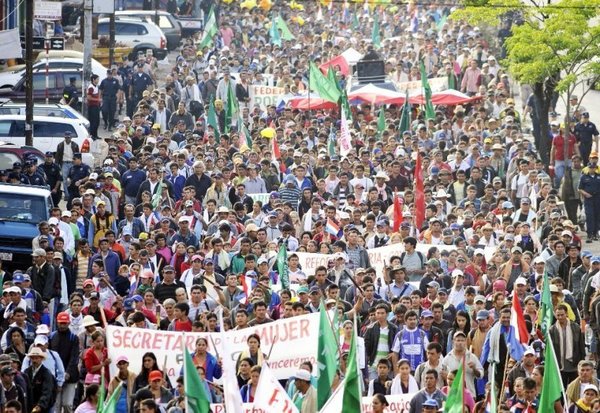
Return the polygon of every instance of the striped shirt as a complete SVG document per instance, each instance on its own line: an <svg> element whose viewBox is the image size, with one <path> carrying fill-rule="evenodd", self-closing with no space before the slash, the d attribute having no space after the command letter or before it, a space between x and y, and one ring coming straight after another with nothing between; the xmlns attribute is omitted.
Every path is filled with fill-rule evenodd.
<svg viewBox="0 0 600 413"><path fill-rule="evenodd" d="M380 327L380 331L379 340L377 345L376 356L373 363L372 368L376 368L378 362L382 359L387 359L389 352L388 338L389 332L389 327L384 328Z"/></svg>

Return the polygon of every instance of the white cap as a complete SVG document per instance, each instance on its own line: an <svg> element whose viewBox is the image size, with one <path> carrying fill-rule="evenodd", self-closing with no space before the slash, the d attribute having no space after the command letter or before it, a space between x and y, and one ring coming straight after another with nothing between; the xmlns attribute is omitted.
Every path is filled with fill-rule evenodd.
<svg viewBox="0 0 600 413"><path fill-rule="evenodd" d="M583 393L584 393L588 390L592 390L596 392L597 396L599 393L598 388L596 385L592 384L585 384L583 388Z"/></svg>
<svg viewBox="0 0 600 413"><path fill-rule="evenodd" d="M48 224L51 225L57 225L59 224L59 220L55 217L51 217L48 221Z"/></svg>
<svg viewBox="0 0 600 413"><path fill-rule="evenodd" d="M522 277L518 277L515 281L514 284L517 285L527 285L527 281L526 279Z"/></svg>
<svg viewBox="0 0 600 413"><path fill-rule="evenodd" d="M72 215L70 211L66 210L62 212L61 216L64 217L69 217L69 219Z"/></svg>
<svg viewBox="0 0 600 413"><path fill-rule="evenodd" d="M451 274L451 277L454 278L458 276L464 276L464 272L458 269L454 269Z"/></svg>

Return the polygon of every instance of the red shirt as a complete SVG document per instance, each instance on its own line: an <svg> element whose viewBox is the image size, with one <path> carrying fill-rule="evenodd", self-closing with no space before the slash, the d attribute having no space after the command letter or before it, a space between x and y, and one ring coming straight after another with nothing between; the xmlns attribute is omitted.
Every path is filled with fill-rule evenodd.
<svg viewBox="0 0 600 413"><path fill-rule="evenodd" d="M564 161L564 139L562 135L558 135L553 139L554 161ZM569 135L568 150L568 157L570 160L574 153L574 148L576 141L576 137L572 134Z"/></svg>
<svg viewBox="0 0 600 413"><path fill-rule="evenodd" d="M188 318L187 322L182 322L178 320L175 320L175 325L174 330L177 331L191 332L192 330L192 323L190 319Z"/></svg>

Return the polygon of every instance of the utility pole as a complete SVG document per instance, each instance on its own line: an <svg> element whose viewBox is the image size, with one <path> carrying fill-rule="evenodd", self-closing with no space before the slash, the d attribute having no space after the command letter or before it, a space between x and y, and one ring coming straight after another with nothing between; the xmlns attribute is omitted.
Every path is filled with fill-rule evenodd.
<svg viewBox="0 0 600 413"><path fill-rule="evenodd" d="M92 22L93 0L84 0L84 38L83 42L84 48L83 71L82 78L82 112L85 116L87 112L87 101L86 84L90 80L92 73L91 63L92 45Z"/></svg>
<svg viewBox="0 0 600 413"><path fill-rule="evenodd" d="M115 11L113 6L113 12L114 13L110 14L109 21L109 68L111 68L114 64L114 59L115 37Z"/></svg>
<svg viewBox="0 0 600 413"><path fill-rule="evenodd" d="M158 13L160 9L160 0L155 0L154 3L155 10L155 14L154 23L158 26L160 26L160 20L159 13Z"/></svg>
<svg viewBox="0 0 600 413"><path fill-rule="evenodd" d="M25 41L26 49L25 53L26 69L26 102L25 125L25 145L29 146L33 146L33 27L34 5L34 0L26 0L25 6L26 10L25 23Z"/></svg>

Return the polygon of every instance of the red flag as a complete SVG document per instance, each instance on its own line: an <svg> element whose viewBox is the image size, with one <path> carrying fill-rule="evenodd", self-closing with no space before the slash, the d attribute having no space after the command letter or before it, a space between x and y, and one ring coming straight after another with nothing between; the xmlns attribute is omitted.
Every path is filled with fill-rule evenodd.
<svg viewBox="0 0 600 413"><path fill-rule="evenodd" d="M425 207L424 186L422 168L422 161L420 153L418 153L417 156L414 175L415 179L415 223L417 230L421 230L422 225L425 217Z"/></svg>
<svg viewBox="0 0 600 413"><path fill-rule="evenodd" d="M272 139L272 152L273 158L277 160L279 164L279 168L282 173L286 172L287 168L284 161L281 157L281 153L277 140L277 136L275 135Z"/></svg>
<svg viewBox="0 0 600 413"><path fill-rule="evenodd" d="M399 197L395 193L394 196L394 209L393 213L394 219L393 231L398 233L400 226L400 225L403 219L402 210L402 202Z"/></svg>
<svg viewBox="0 0 600 413"><path fill-rule="evenodd" d="M510 324L514 326L517 339L521 344L528 345L530 335L526 325L522 308L518 297L513 294L512 302L511 317Z"/></svg>

